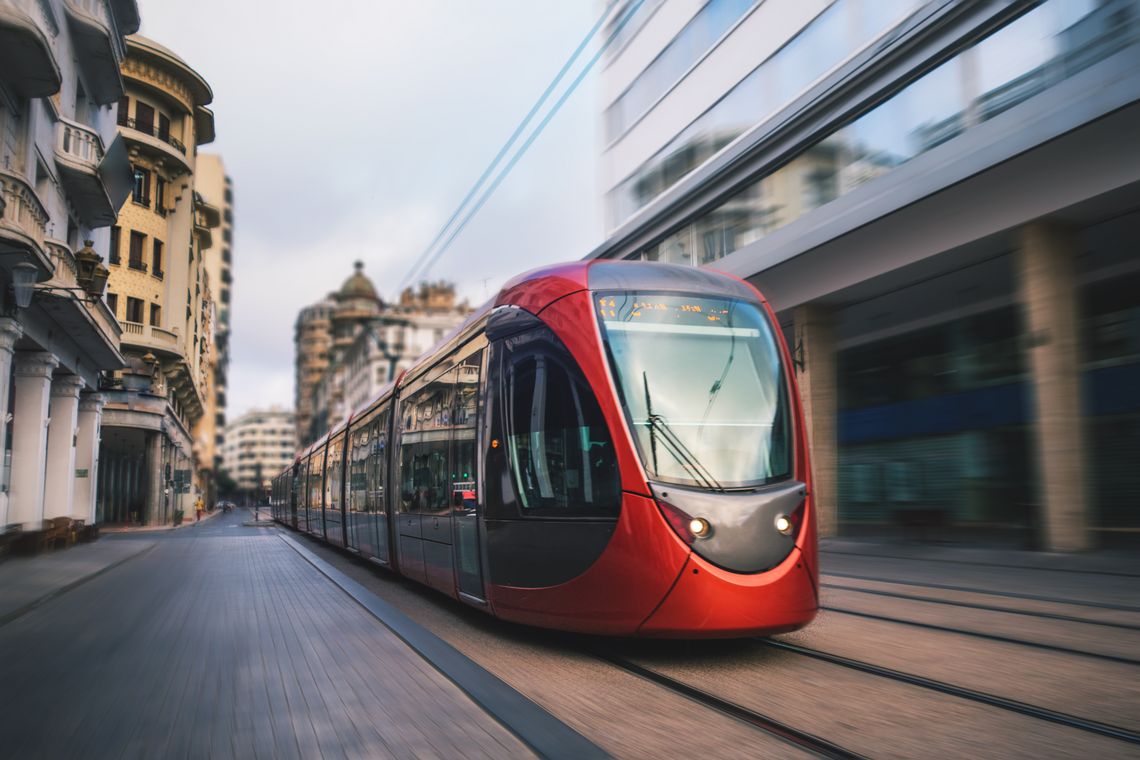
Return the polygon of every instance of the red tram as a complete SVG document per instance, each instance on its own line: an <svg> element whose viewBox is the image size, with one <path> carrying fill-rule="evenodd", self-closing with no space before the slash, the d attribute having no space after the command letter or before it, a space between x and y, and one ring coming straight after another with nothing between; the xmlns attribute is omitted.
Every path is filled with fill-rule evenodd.
<svg viewBox="0 0 1140 760"><path fill-rule="evenodd" d="M349 420L301 455L273 484L274 519L366 557L500 618L537 626L600 634L670 637L731 637L793 630L810 623L818 609L817 541L803 417L787 348L767 302L744 281L696 268L635 262L590 261L539 269L514 279L489 303Z"/></svg>

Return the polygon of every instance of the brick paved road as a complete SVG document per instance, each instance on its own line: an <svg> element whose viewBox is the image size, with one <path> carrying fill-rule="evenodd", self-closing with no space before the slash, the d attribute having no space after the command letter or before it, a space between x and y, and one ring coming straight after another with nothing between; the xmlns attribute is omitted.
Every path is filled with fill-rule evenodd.
<svg viewBox="0 0 1140 760"><path fill-rule="evenodd" d="M531 757L530 751L451 683L329 582L269 530L241 527L244 511L187 531L109 540L154 542L157 546L0 627L0 755L10 757L455 757Z"/></svg>

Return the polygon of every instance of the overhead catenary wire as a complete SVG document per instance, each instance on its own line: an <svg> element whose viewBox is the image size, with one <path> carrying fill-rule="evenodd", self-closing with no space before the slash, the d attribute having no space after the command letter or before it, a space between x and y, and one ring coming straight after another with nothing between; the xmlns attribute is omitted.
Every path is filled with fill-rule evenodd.
<svg viewBox="0 0 1140 760"><path fill-rule="evenodd" d="M635 0L624 9L609 35L507 163L484 190L474 205L463 214L465 209L508 152L596 34L618 0L610 0L596 22L512 134L432 241L418 257L399 285L401 290L418 278L425 275L483 206L572 94L636 12L645 0ZM464 218L452 227L462 213Z"/></svg>

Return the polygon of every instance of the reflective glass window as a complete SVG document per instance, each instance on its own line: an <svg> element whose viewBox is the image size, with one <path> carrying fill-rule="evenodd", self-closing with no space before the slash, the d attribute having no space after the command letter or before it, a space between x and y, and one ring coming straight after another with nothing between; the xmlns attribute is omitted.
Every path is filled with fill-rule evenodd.
<svg viewBox="0 0 1140 760"><path fill-rule="evenodd" d="M620 509L620 485L614 446L600 409L591 389L570 355L548 330L538 330L504 340L505 403L508 453L515 486L524 516L600 516L616 514Z"/></svg>

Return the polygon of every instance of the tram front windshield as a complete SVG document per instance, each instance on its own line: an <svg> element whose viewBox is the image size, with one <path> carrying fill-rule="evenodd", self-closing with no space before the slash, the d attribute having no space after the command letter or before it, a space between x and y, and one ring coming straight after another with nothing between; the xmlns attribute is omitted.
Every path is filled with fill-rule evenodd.
<svg viewBox="0 0 1140 760"><path fill-rule="evenodd" d="M645 293L598 294L594 296L613 372L646 469L653 480L684 484L715 490L755 486L787 478L791 472L791 437L787 394L778 346L769 322L760 305L734 299Z"/></svg>

